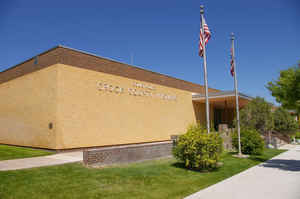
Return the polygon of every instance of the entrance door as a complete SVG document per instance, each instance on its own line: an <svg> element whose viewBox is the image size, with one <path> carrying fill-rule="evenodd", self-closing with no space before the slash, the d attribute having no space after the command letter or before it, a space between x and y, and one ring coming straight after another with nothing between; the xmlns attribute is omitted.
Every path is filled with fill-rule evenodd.
<svg viewBox="0 0 300 199"><path fill-rule="evenodd" d="M219 123L220 125L222 121L222 109L220 109L214 108L214 127L217 132L218 130Z"/></svg>

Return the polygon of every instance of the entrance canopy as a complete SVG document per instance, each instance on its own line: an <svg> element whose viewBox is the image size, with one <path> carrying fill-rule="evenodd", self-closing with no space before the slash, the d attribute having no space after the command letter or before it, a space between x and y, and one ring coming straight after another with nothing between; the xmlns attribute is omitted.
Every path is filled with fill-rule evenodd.
<svg viewBox="0 0 300 199"><path fill-rule="evenodd" d="M208 93L209 99L210 104L213 104L215 108L235 108L235 92L233 91L222 91L224 92L220 92ZM240 93L238 93L239 101L239 106L240 108L244 106L250 101L253 99L253 98L247 95ZM205 103L205 94L194 93L193 92L192 97L193 102L196 102Z"/></svg>

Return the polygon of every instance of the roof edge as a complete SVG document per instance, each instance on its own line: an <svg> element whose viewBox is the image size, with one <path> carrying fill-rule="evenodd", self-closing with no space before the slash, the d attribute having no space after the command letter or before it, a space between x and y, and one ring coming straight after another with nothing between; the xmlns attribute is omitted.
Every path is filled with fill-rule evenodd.
<svg viewBox="0 0 300 199"><path fill-rule="evenodd" d="M10 70L15 68L18 67L18 66L23 64L32 60L36 57L40 56L47 53L60 47L62 47L61 45L57 45L53 47L34 56L30 58L26 59L23 61L19 63L4 70L0 72L1 73L3 73Z"/></svg>
<svg viewBox="0 0 300 199"><path fill-rule="evenodd" d="M131 67L136 68L136 69L145 71L150 72L155 74L164 76L170 78L177 79L175 80L183 81L187 83L190 83L195 85L204 87L203 85L196 83L181 79L168 75L157 72L152 71L144 68L142 67L131 65L115 60L111 58L103 57L93 53L90 53L86 51L73 48L62 45L58 45L57 47L60 47L66 49L71 50L82 53L88 55L93 56L97 58L103 59L114 62L121 64L124 64ZM217 91L221 91L218 89L208 87L209 89Z"/></svg>
<svg viewBox="0 0 300 199"><path fill-rule="evenodd" d="M26 63L32 60L36 57L49 53L51 51L61 48L65 49L70 50L81 53L98 58L103 59L120 64L123 64L134 68L139 70L148 72L153 73L153 74L162 76L180 81L197 86L204 87L203 85L185 80L174 77L157 72L151 71L147 69L145 69L141 67L130 65L126 63L121 62L110 58L102 57L98 55L81 50L76 49L59 44L55 46L34 56L23 61L0 72L0 74L2 74L6 72L14 69L25 63ZM221 90L209 87L209 89L214 90L212 91L220 92Z"/></svg>
<svg viewBox="0 0 300 199"><path fill-rule="evenodd" d="M235 91L224 91L224 92L208 93L208 97L209 99L213 99L225 97L231 97L235 96ZM205 98L205 95L203 94L196 93L192 93L192 98L195 100ZM250 100L255 99L251 96L247 95L240 92L238 92L238 96L245 99Z"/></svg>

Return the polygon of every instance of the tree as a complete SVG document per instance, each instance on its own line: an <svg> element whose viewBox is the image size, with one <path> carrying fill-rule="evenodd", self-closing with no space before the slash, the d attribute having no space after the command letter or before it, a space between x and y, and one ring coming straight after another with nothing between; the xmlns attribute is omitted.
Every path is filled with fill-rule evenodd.
<svg viewBox="0 0 300 199"><path fill-rule="evenodd" d="M254 129L242 129L241 132L241 150L243 154L257 155L261 155L263 153L264 147L264 141L261 137L259 133L259 132ZM238 137L237 132L234 132L232 135L232 143L235 149L238 149Z"/></svg>
<svg viewBox="0 0 300 199"><path fill-rule="evenodd" d="M269 131L273 129L274 125L272 110L272 105L264 100L264 98L258 97L256 97L256 98L249 102L240 112L240 123L241 127L248 129L254 129L258 130L261 134L267 133Z"/></svg>
<svg viewBox="0 0 300 199"><path fill-rule="evenodd" d="M293 67L286 70L284 70L280 71L280 75L277 81L269 82L267 86L266 86L270 91L273 97L275 97L277 102L281 103L281 105L285 108L295 110L299 115L300 113L300 67Z"/></svg>
<svg viewBox="0 0 300 199"><path fill-rule="evenodd" d="M274 130L281 133L295 133L299 127L298 123L297 122L291 114L285 109L281 107L280 107L274 111Z"/></svg>

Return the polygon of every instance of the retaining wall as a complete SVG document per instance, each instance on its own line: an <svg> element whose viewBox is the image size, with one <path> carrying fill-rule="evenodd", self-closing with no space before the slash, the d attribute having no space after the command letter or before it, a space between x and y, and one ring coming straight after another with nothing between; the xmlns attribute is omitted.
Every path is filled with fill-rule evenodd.
<svg viewBox="0 0 300 199"><path fill-rule="evenodd" d="M124 163L136 162L145 160L149 160L157 158L171 156L172 152L173 142L171 141L167 141L165 142L161 142L141 144L128 145L120 146L106 147L98 149L91 149L83 151L83 158L84 164L89 165L106 165Z"/></svg>

